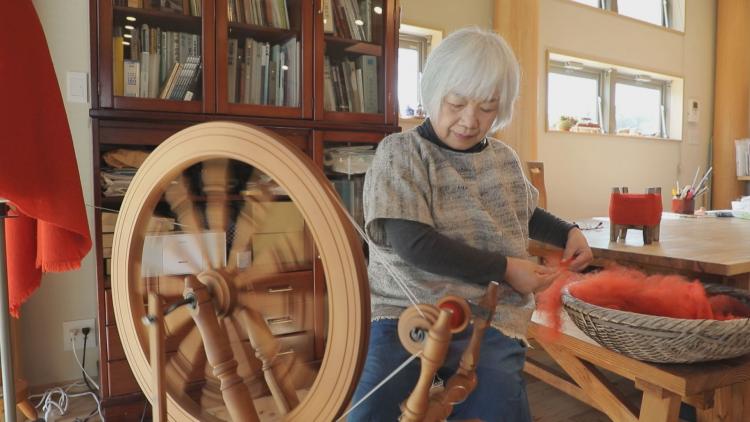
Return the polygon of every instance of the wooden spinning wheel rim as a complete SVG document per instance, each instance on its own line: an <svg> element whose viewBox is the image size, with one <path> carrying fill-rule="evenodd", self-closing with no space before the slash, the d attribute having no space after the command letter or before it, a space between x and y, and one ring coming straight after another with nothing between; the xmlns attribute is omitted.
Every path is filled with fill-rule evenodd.
<svg viewBox="0 0 750 422"><path fill-rule="evenodd" d="M141 280L140 267L144 234L150 215L166 186L190 165L207 159L224 158L236 160L257 168L275 180L294 201L307 224L315 242L326 278L327 293L328 327L325 354L317 376L306 397L293 411L286 415L285 420L332 420L342 412L353 392L364 361L370 315L369 296L365 264L360 242L340 206L336 195L322 171L306 156L288 141L268 131L248 125L228 122L213 122L198 125L182 130L165 141L149 155L131 182L121 206L113 240L112 279L113 303L118 330L127 359L138 383L148 398L154 395L147 340L139 326L145 313L142 296L133 293L132 286ZM167 392L167 412L169 420L199 420Z"/></svg>

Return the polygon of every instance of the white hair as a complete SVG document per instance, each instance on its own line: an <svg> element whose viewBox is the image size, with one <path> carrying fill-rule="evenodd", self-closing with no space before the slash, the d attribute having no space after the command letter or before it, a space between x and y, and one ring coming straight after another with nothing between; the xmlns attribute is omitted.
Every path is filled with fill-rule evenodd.
<svg viewBox="0 0 750 422"><path fill-rule="evenodd" d="M453 32L440 43L430 54L427 60L421 82L421 90L423 105L429 117L434 121L438 120L441 103L446 95L453 94L482 101L496 98L498 102L498 115L493 124L491 131L501 129L511 120L513 105L519 91L520 68L513 52L504 39L493 32L474 27L469 27Z"/></svg>

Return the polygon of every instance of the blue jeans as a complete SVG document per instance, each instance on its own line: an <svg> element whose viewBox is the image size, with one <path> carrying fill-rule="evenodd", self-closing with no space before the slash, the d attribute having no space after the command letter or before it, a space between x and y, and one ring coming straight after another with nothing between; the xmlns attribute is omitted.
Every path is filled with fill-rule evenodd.
<svg viewBox="0 0 750 422"><path fill-rule="evenodd" d="M488 422L530 422L531 418L522 371L525 359L526 348L520 341L506 336L491 328L486 330L480 351L480 357L477 369L478 384L476 388L463 403L456 405L450 419L467 419L476 418ZM368 353L363 372L352 401L352 406L356 403L411 356L398 340L397 320L380 320L372 322ZM415 359L350 413L347 421L396 421L401 413L399 405L408 397L415 385L420 372L419 359ZM466 330L453 336L444 367L438 371L439 377L445 381L454 373L471 336L472 328L471 324Z"/></svg>

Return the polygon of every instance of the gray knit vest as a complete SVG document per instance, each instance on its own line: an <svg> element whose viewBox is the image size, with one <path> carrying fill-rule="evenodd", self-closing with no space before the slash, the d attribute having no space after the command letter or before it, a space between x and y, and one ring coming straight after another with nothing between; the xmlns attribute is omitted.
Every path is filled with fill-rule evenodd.
<svg viewBox="0 0 750 422"><path fill-rule="evenodd" d="M364 190L365 230L376 246L371 247L368 269L373 319L396 318L412 303L393 277L393 272L416 297L418 303L432 304L450 293L476 302L484 293L484 287L454 278L431 273L415 268L403 261L391 248L385 234L382 219L394 218L415 221L432 226L443 235L479 249L498 252L510 257L528 258L528 224L538 199L538 193L526 178L516 154L505 143L489 138L490 146L478 153L461 153L442 148L419 136L416 129L388 136L379 144L373 163L366 176ZM534 307L533 295L521 295L500 279L500 297L493 326L508 336L523 339Z"/></svg>

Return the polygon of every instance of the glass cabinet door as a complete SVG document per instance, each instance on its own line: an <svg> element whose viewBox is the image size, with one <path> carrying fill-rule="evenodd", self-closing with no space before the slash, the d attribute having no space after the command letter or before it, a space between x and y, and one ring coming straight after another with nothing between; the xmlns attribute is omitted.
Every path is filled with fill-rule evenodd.
<svg viewBox="0 0 750 422"><path fill-rule="evenodd" d="M300 0L217 0L217 16L218 112L223 113L276 117L308 117L312 115L312 100L310 95L305 95L306 90L311 90L311 65L312 32L311 27L312 5L310 1Z"/></svg>
<svg viewBox="0 0 750 422"><path fill-rule="evenodd" d="M99 9L101 21L105 21L99 42L111 44L111 48L100 48L103 53L100 59L100 106L121 109L152 110L187 112L201 112L206 110L205 103L213 101L211 90L206 89L211 83L207 76L212 75L213 61L213 38L209 25L213 20L213 3L200 0L102 0Z"/></svg>
<svg viewBox="0 0 750 422"><path fill-rule="evenodd" d="M316 106L316 118L327 120L357 121L371 123L390 123L393 112L388 96L392 95L395 82L395 72L385 71L396 58L392 53L395 41L394 30L386 24L393 17L395 1L391 0L320 0L320 8L316 26L320 48L316 48L317 72L316 98L324 98Z"/></svg>

